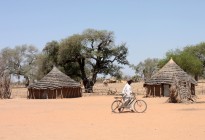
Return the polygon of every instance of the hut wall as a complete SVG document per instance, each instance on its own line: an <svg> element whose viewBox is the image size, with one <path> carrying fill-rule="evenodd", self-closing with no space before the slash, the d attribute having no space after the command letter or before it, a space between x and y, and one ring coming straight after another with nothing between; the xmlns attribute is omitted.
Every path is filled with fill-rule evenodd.
<svg viewBox="0 0 205 140"><path fill-rule="evenodd" d="M62 98L61 91L61 89L56 89L56 98L58 99Z"/></svg>
<svg viewBox="0 0 205 140"><path fill-rule="evenodd" d="M164 96L163 91L164 91L163 86L164 85L147 85L145 86L146 90L146 96L149 97L149 96L158 97Z"/></svg>
<svg viewBox="0 0 205 140"><path fill-rule="evenodd" d="M62 88L56 89L28 89L28 98L31 99L54 99L65 98L69 98L82 97L82 89L79 87L73 87L69 88L64 88L60 89Z"/></svg>
<svg viewBox="0 0 205 140"><path fill-rule="evenodd" d="M169 97L170 93L170 85L166 84L163 84L162 88L164 89L162 89L163 91L162 93L164 97Z"/></svg>
<svg viewBox="0 0 205 140"><path fill-rule="evenodd" d="M161 87L161 96L165 97L164 96L164 84L162 84Z"/></svg>
<svg viewBox="0 0 205 140"><path fill-rule="evenodd" d="M193 84L191 84L191 95L195 95L195 85Z"/></svg>
<svg viewBox="0 0 205 140"><path fill-rule="evenodd" d="M62 88L63 98L67 98L67 94L68 88Z"/></svg>
<svg viewBox="0 0 205 140"><path fill-rule="evenodd" d="M33 89L32 91L33 93L32 94L34 99L41 99L41 90L37 89Z"/></svg>
<svg viewBox="0 0 205 140"><path fill-rule="evenodd" d="M146 95L147 97L151 96L155 96L154 93L154 86L152 85L147 85L145 86L146 90Z"/></svg>
<svg viewBox="0 0 205 140"><path fill-rule="evenodd" d="M32 99L32 89L28 89L28 93L27 97L28 99Z"/></svg>
<svg viewBox="0 0 205 140"><path fill-rule="evenodd" d="M159 85L155 85L154 88L154 92L155 96L157 96L161 97L161 86Z"/></svg>
<svg viewBox="0 0 205 140"><path fill-rule="evenodd" d="M161 95L161 86L159 85L152 85L151 88L151 96L156 97L160 97Z"/></svg>
<svg viewBox="0 0 205 140"><path fill-rule="evenodd" d="M34 99L45 99L46 97L46 91L45 90L35 89L33 91Z"/></svg>
<svg viewBox="0 0 205 140"><path fill-rule="evenodd" d="M55 99L56 98L55 94L55 90L53 89L47 89L48 93L48 99Z"/></svg>
<svg viewBox="0 0 205 140"><path fill-rule="evenodd" d="M151 89L150 95L154 97L155 95L154 90L154 86L150 86L150 91Z"/></svg>
<svg viewBox="0 0 205 140"><path fill-rule="evenodd" d="M146 96L149 97L151 93L151 89L149 85L147 85L145 86L146 92Z"/></svg>

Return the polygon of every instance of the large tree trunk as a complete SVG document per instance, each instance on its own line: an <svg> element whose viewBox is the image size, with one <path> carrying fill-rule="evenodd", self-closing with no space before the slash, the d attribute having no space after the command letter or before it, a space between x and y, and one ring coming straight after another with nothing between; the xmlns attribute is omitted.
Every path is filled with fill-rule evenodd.
<svg viewBox="0 0 205 140"><path fill-rule="evenodd" d="M86 80L87 78L85 71L85 58L80 58L79 57L78 62L80 68L81 74L81 79L83 80L83 84L85 88L86 86L86 82L87 84Z"/></svg>
<svg viewBox="0 0 205 140"><path fill-rule="evenodd" d="M29 87L30 81L28 76L24 76L24 77L26 80L25 86L27 87L28 85Z"/></svg>
<svg viewBox="0 0 205 140"><path fill-rule="evenodd" d="M198 80L198 76L197 73L194 77L197 82Z"/></svg>
<svg viewBox="0 0 205 140"><path fill-rule="evenodd" d="M94 72L92 76L92 81L94 85L96 82L97 76L97 72Z"/></svg>

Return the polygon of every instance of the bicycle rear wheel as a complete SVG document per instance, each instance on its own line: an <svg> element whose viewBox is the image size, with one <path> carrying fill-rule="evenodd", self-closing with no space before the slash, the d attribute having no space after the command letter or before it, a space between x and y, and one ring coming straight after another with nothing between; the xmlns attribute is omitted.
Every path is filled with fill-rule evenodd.
<svg viewBox="0 0 205 140"><path fill-rule="evenodd" d="M118 110L122 104L122 101L120 100L116 100L112 103L111 108L113 113L114 112L115 113L120 111Z"/></svg>
<svg viewBox="0 0 205 140"><path fill-rule="evenodd" d="M141 113L145 112L147 108L147 105L145 101L141 100L137 100L134 104L134 109L136 112Z"/></svg>

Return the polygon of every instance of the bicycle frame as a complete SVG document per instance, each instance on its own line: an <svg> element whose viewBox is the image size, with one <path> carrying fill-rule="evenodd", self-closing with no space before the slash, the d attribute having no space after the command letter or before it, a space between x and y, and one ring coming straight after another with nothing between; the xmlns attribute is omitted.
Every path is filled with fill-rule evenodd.
<svg viewBox="0 0 205 140"><path fill-rule="evenodd" d="M133 95L128 103L124 101L124 98L122 94L121 94L120 93L121 97L114 97L115 99L112 104L111 107L112 111L115 112L117 111L122 112L124 108L125 109L128 109L133 112L136 112L141 113L145 111L146 111L147 107L147 106L146 102L142 100L138 100L135 95Z"/></svg>
<svg viewBox="0 0 205 140"><path fill-rule="evenodd" d="M132 96L130 100L126 105L125 102L123 99L122 97L122 104L123 102L122 107L123 108L130 108L135 101L136 101L136 97L134 96L133 98Z"/></svg>

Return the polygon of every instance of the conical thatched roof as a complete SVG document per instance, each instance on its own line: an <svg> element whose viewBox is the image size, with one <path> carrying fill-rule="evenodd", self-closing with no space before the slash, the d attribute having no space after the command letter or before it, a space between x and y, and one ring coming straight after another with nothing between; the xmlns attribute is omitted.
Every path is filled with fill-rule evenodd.
<svg viewBox="0 0 205 140"><path fill-rule="evenodd" d="M144 85L152 85L167 84L171 84L173 83L175 78L178 80L188 81L193 84L197 84L197 82L183 70L171 59L170 60L170 61L166 64L155 74L147 81L145 81Z"/></svg>
<svg viewBox="0 0 205 140"><path fill-rule="evenodd" d="M80 87L80 84L75 81L65 74L60 71L54 66L52 70L45 76L39 81L38 82L33 84L29 86L28 87L28 88L41 89L53 89L67 87Z"/></svg>

